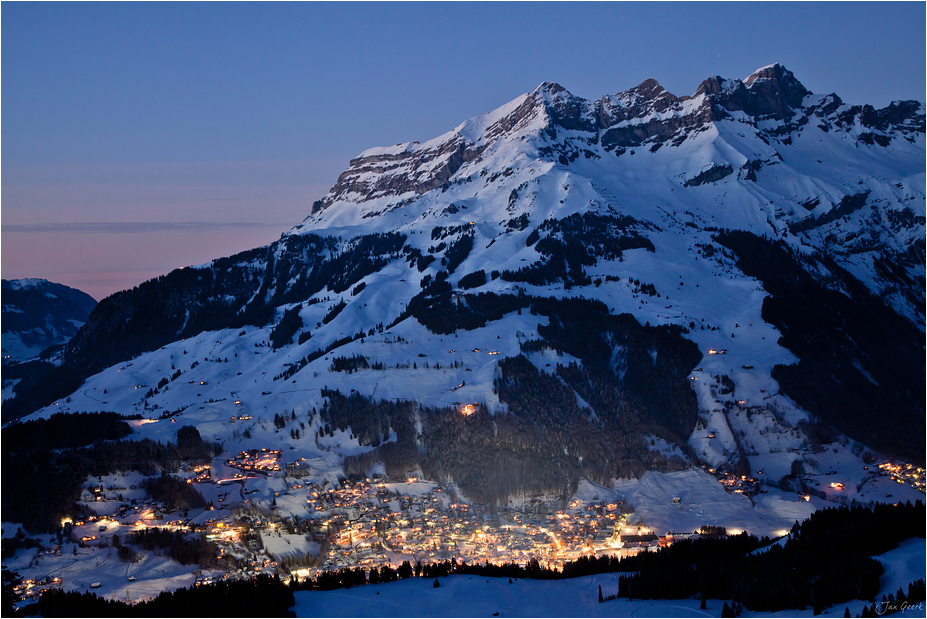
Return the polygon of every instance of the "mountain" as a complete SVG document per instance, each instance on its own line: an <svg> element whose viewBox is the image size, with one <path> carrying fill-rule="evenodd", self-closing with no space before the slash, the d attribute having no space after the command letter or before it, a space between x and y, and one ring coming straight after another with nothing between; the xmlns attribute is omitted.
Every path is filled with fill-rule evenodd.
<svg viewBox="0 0 927 619"><path fill-rule="evenodd" d="M165 275L102 300L54 366L48 365L4 407L4 419L62 411L112 410L192 423L229 451L280 444L326 474L417 471L455 484L466 497L499 502L543 491L568 496L582 478L604 483L653 469L670 471L702 464L786 487L804 474L825 476L836 469L863 499L863 460L873 453L924 463L925 114L918 101L895 102L882 109L846 105L835 95L814 95L778 63L758 70L743 81L710 77L691 96L677 97L652 80L591 102L549 82L432 140L371 149L357 156L305 219L273 244ZM150 422L137 430L155 438L170 436L169 424Z"/></svg>
<svg viewBox="0 0 927 619"><path fill-rule="evenodd" d="M20 279L16 280L2 280L0 287L2 291L2 351L4 364L21 362L36 356L47 348L63 344L75 335L98 302L82 291L42 279Z"/></svg>

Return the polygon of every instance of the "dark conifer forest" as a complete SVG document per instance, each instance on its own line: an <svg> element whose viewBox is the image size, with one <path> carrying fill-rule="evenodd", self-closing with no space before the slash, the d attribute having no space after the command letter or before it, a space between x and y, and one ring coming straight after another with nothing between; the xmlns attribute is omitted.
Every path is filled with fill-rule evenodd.
<svg viewBox="0 0 927 619"><path fill-rule="evenodd" d="M923 334L865 288L863 284L825 255L799 256L780 243L745 232L731 231L718 235L717 241L737 254L737 268L761 281L769 295L763 302L762 317L783 334L779 342L800 357L796 365L776 365L772 374L784 392L801 406L838 430L880 451L915 462L925 462L925 395ZM891 411L891 423L872 424L872 411ZM813 278L808 272L827 272L827 277Z"/></svg>
<svg viewBox="0 0 927 619"><path fill-rule="evenodd" d="M117 440L128 435L130 429L123 418L113 413L90 413L70 415L54 415L48 419L18 424L2 429L2 511L5 520L22 523L29 531L52 532L58 529L62 518L76 515L75 502L79 499L81 485L91 475L100 476L119 471L137 470L149 476L177 466L182 462L208 461L222 451L218 444L204 442L195 427L185 426L179 429L177 442L164 444L148 439L139 441ZM200 505L202 500L185 483L179 484L168 475L152 482L151 489L163 499L182 505ZM91 438L98 432L103 440Z"/></svg>

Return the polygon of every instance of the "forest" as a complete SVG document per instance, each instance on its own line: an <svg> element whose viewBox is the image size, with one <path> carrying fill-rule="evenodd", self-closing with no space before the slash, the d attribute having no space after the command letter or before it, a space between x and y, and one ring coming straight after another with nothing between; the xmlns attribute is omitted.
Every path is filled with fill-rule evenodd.
<svg viewBox="0 0 927 619"><path fill-rule="evenodd" d="M669 459L646 448L649 434L684 445L696 422L698 409L695 395L688 384L688 375L702 358L696 344L683 338L683 329L673 326L643 327L630 315L613 316L602 302L583 299L549 299L525 295L467 294L462 304L451 297L445 275L432 280L423 281L424 289L409 305L409 312L433 332L449 333L459 329L475 329L516 310L549 317L548 325L538 326L542 339L522 342L523 355L501 360L494 389L510 414L491 415L480 407L474 415L464 416L454 409L420 409L423 433L417 442L412 429L413 408L399 409L395 404L371 402L357 393L347 397L330 390L321 418L340 430L351 428L362 444L377 447L373 452L345 460L346 472L361 474L377 460L384 460L391 474L400 475L418 466L433 479L452 480L479 502L496 503L530 492L551 492L568 495L582 476L601 481L616 477L640 474L646 469L677 470L686 465L680 456ZM524 356L548 348L567 353L581 360L583 364L558 365L551 373L541 372ZM344 359L334 361L332 369L351 372L363 366L364 359ZM391 429L397 432L397 442L383 444ZM575 398L578 393L592 408L580 409Z"/></svg>
<svg viewBox="0 0 927 619"><path fill-rule="evenodd" d="M878 504L871 508L856 506L818 510L802 523L794 525L785 543L771 545L765 552L750 554L752 542L742 536L729 537L724 540L697 540L677 543L658 552L638 555L636 574L620 576L617 597L638 598L679 598L702 597L734 600L752 611L769 612L812 607L818 612L825 607L855 599L875 601L883 568L872 556L889 551L905 539L924 536L925 509L923 502L897 505Z"/></svg>
<svg viewBox="0 0 927 619"><path fill-rule="evenodd" d="M841 432L884 453L922 464L927 460L923 438L926 430L923 333L868 291L863 284L825 255L799 256L782 244L745 232L727 232L718 235L717 241L737 254L737 267L761 281L769 295L763 302L762 317L782 333L780 344L792 351L800 359L796 365L776 365L771 375L779 382L781 390L801 406ZM888 422L872 424L872 411L883 411ZM824 272L825 276L811 277L810 272Z"/></svg>
<svg viewBox="0 0 927 619"><path fill-rule="evenodd" d="M133 418L123 416L113 412L57 414L47 419L32 420L12 424L2 429L3 452L26 453L42 450L69 449L88 445L98 440L118 440L132 433L132 429L126 421Z"/></svg>
<svg viewBox="0 0 927 619"><path fill-rule="evenodd" d="M208 461L221 452L220 445L203 441L195 427L185 426L178 430L178 442L163 444L146 438L140 441L122 440L102 440L66 446L62 443L82 443L65 438L72 423L82 420L78 415L55 415L45 421L45 433L35 437L33 441L21 444L8 440L8 433L20 424L2 429L2 511L5 520L20 523L30 531L53 532L59 529L62 518L78 514L75 504L80 497L81 486L90 475L102 476L119 471L137 470L147 475L154 475L163 469L174 468L183 461ZM112 418L113 413L89 414L83 418L90 425L118 426L121 420ZM183 501L195 500L177 490L172 494ZM171 492L168 486L164 486L165 492ZM160 490L156 482L154 490Z"/></svg>
<svg viewBox="0 0 927 619"><path fill-rule="evenodd" d="M207 541L203 533L185 533L181 531L155 527L150 527L131 533L126 541L149 551L156 550L166 550L168 555L173 559L184 565L194 564L202 568L215 565L218 561L217 557L218 549L215 543ZM120 558L124 553L120 552Z"/></svg>
<svg viewBox="0 0 927 619"><path fill-rule="evenodd" d="M278 576L259 576L248 580L226 581L208 585L163 592L154 599L133 605L104 599L91 592L80 593L52 590L41 596L37 609L43 617L288 617L293 615L289 609L295 604L292 588L282 583Z"/></svg>
<svg viewBox="0 0 927 619"><path fill-rule="evenodd" d="M636 228L650 225L626 216L604 215L591 213L576 213L560 220L547 220L531 233L526 241L529 246L536 243L536 249L544 257L541 261L514 271L505 270L500 274L503 280L521 282L536 285L545 285L562 281L566 287L589 285L591 281L583 267L595 265L598 259L611 260L620 259L623 251L642 248L652 252L656 250L649 240L637 232Z"/></svg>
<svg viewBox="0 0 927 619"><path fill-rule="evenodd" d="M501 401L508 405L508 414L492 415L481 405L471 415L463 415L455 408L436 409L420 407L411 402L375 402L355 392L348 396L329 390L322 393L329 399L321 412L321 419L340 431L350 429L362 444L377 447L373 451L345 459L345 473L362 475L377 461L385 461L389 475L400 475L420 467L429 479L452 480L474 501L496 504L524 494L550 492L569 497L582 477L604 482L611 478L639 474L648 469L675 470L685 467L683 459L669 460L647 449L647 433L668 434L656 422L642 412L635 398L620 391L614 383L575 367L558 367L555 375L540 372L527 358L521 355L500 361L501 378L494 385ZM587 380L586 394L596 387L596 411L579 408L571 385ZM383 443L390 431L396 431L396 442ZM422 434L416 437L414 420L421 420Z"/></svg>

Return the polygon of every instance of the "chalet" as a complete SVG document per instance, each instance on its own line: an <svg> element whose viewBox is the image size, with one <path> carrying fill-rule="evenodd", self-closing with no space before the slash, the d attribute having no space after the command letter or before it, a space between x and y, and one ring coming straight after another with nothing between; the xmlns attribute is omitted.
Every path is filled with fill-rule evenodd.
<svg viewBox="0 0 927 619"><path fill-rule="evenodd" d="M93 536L84 536L80 539L79 543L80 547L97 546L103 545L103 541L95 535Z"/></svg>

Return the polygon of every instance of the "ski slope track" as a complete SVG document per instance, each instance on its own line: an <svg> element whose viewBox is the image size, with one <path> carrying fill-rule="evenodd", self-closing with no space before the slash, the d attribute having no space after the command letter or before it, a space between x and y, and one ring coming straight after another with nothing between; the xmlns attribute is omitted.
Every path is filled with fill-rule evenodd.
<svg viewBox="0 0 927 619"><path fill-rule="evenodd" d="M453 482L465 498L509 503L534 494L572 495L584 479L637 499L659 527L659 506L693 484L716 484L710 475L684 472L699 467L748 476L771 488L818 490L810 505L785 492L755 500L734 494L718 514L735 513L739 528L768 517L767 533L829 501L905 499L924 495L863 468L876 459L889 457L924 466L925 149L924 104L902 100L882 109L844 104L835 94L814 95L778 63L761 69L742 81L710 77L690 96L676 97L653 80L592 102L576 96L549 82L432 140L370 149L357 156L306 218L271 245L170 273L103 300L42 379L16 385L16 398L4 402L5 418L109 410L153 419L136 427L138 435L172 441L180 425L196 425L205 439L221 441L227 454L261 446L282 449L287 460L305 457L314 473L331 478L374 470L421 472L427 478ZM711 500L665 518L667 526L715 522ZM294 414L300 423L277 429L273 416Z"/></svg>

